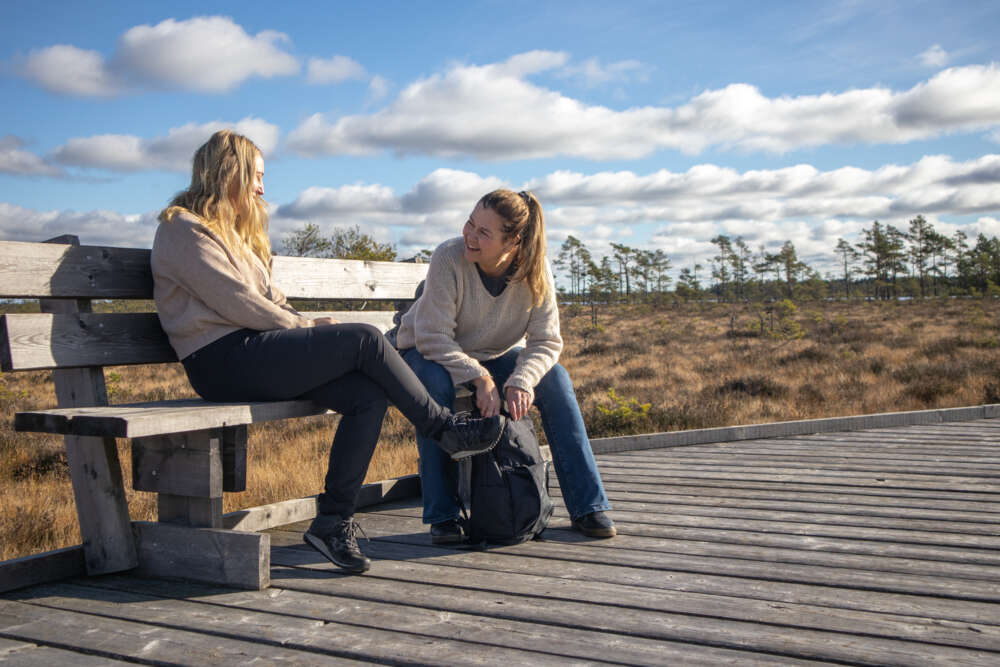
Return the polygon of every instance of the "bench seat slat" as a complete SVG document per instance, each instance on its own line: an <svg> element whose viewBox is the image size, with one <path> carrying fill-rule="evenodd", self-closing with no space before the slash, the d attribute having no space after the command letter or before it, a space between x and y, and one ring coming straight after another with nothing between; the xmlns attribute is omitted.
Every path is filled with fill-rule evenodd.
<svg viewBox="0 0 1000 667"><path fill-rule="evenodd" d="M310 401L302 400L242 403L212 403L197 399L178 399L165 401L80 408L64 408L16 413L14 426L16 431L126 438L144 437L270 421L274 420L323 414L328 410Z"/></svg>
<svg viewBox="0 0 1000 667"><path fill-rule="evenodd" d="M32 313L28 314L6 314L0 321L0 367L4 372L97 366L110 366L173 362L177 359L155 313L81 313L65 314ZM393 311L347 311L322 313L306 313L309 317L330 316L343 322L362 322L372 324L384 332L393 326Z"/></svg>

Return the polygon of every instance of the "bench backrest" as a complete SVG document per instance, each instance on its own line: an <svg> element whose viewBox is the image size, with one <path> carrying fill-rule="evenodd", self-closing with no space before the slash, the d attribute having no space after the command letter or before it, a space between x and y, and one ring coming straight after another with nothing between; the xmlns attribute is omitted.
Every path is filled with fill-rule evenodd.
<svg viewBox="0 0 1000 667"><path fill-rule="evenodd" d="M149 250L95 246L67 245L73 237L62 237L50 243L0 242L0 298L42 299L44 313L7 313L0 321L0 369L6 371L69 368L171 362L177 359L154 313L91 313L90 301L106 299L151 300L153 287ZM412 299L417 286L426 274L427 264L287 257L276 256L272 276L279 287L290 299L368 301L372 300L401 301ZM368 322L386 330L392 326L393 310L361 311L323 312L342 321Z"/></svg>

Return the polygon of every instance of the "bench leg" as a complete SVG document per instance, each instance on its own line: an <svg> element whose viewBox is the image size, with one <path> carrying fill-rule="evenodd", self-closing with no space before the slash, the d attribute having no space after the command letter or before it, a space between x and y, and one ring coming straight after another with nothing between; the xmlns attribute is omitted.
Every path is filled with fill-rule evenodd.
<svg viewBox="0 0 1000 667"><path fill-rule="evenodd" d="M129 515L115 438L65 436L65 445L78 516L87 573L92 575L111 573L133 568L138 562L130 525Z"/></svg>
<svg viewBox="0 0 1000 667"><path fill-rule="evenodd" d="M204 528L196 528L156 522L136 522L132 524L139 555L137 574L158 578L187 580L261 591L270 585L270 535L266 533L252 533Z"/></svg>
<svg viewBox="0 0 1000 667"><path fill-rule="evenodd" d="M159 493L158 504L159 521L197 527L222 528L222 496L224 489L223 461L226 457L233 466L239 451L238 443L241 431L245 442L245 429L214 429L132 439L133 487L137 490ZM245 444L242 449L243 461L241 467L245 472Z"/></svg>

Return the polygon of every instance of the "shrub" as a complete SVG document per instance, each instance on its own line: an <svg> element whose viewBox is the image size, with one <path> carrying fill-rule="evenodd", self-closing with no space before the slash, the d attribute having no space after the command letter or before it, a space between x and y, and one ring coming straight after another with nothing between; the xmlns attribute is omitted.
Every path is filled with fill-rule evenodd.
<svg viewBox="0 0 1000 667"><path fill-rule="evenodd" d="M719 386L715 391L716 395L735 394L743 393L750 396L779 397L787 394L787 388L775 382L764 376L749 376L728 381Z"/></svg>

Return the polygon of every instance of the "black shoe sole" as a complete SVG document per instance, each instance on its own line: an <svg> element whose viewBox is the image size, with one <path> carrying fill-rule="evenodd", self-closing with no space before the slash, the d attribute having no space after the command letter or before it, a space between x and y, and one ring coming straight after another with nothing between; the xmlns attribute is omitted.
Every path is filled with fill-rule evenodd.
<svg viewBox="0 0 1000 667"><path fill-rule="evenodd" d="M366 572L370 567L370 561L367 560L360 564L343 562L338 560L330 551L323 540L307 532L303 534L304 542L315 549L322 555L339 567L347 571L360 574Z"/></svg>
<svg viewBox="0 0 1000 667"><path fill-rule="evenodd" d="M588 537L599 538L610 538L616 536L617 532L615 527L608 528L606 529L586 530L574 523L572 528Z"/></svg>
<svg viewBox="0 0 1000 667"><path fill-rule="evenodd" d="M492 442L487 446L474 450L464 450L454 453L449 453L450 457L455 461L459 461L463 459L490 451L495 448L503 434L506 427L506 418L501 415L500 428Z"/></svg>

